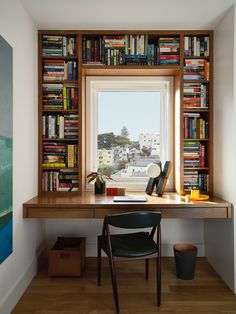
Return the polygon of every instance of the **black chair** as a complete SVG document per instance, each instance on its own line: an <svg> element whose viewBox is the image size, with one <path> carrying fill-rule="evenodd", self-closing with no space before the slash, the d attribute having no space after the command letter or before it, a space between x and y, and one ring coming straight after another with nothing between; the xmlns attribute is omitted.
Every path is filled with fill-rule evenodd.
<svg viewBox="0 0 236 314"><path fill-rule="evenodd" d="M160 227L161 216L161 212L133 212L129 213L126 213L114 215L109 215L105 216L103 226L102 235L98 236L97 257L97 263L98 287L101 283L101 249L108 255L112 282L113 293L116 307L116 312L119 313L119 302L115 266L114 261L119 260L124 260L145 259L146 280L148 279L149 273L149 259L156 257L157 293L157 306L160 306L161 302L161 225ZM119 234L110 234L110 225L119 228L128 229L151 228L151 231L142 231L133 233ZM155 232L157 237L156 242L153 239Z"/></svg>

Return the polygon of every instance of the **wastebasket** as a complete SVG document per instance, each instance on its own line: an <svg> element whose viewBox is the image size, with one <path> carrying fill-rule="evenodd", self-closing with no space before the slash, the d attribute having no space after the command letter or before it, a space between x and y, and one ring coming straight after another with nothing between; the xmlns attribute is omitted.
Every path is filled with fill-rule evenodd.
<svg viewBox="0 0 236 314"><path fill-rule="evenodd" d="M175 262L176 268L176 273L177 277L181 279L190 280L194 278L195 268L197 253L197 247L191 244L184 243L182 244L175 244L174 247Z"/></svg>

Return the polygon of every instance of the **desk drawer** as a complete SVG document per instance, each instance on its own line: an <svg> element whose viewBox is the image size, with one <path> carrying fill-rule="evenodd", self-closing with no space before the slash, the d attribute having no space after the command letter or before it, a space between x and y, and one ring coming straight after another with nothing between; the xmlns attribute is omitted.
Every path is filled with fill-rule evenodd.
<svg viewBox="0 0 236 314"><path fill-rule="evenodd" d="M181 218L186 219L184 218L191 219L205 219L226 218L224 219L231 218L228 212L228 208L222 207L191 207L187 208L164 208L161 210L162 214L162 218Z"/></svg>
<svg viewBox="0 0 236 314"><path fill-rule="evenodd" d="M24 217L31 218L69 218L93 218L94 216L94 210L89 208L90 209L84 208L86 209L72 208L66 208L60 207L54 208L50 208L28 207L26 212L24 212Z"/></svg>
<svg viewBox="0 0 236 314"><path fill-rule="evenodd" d="M161 211L163 219L167 218L194 219L207 219L213 218L211 219L219 218L224 219L231 218L231 216L228 208L224 207L189 207L183 208L179 207L173 208L175 207L167 207L165 208L148 208L144 209L140 208L136 208L135 210L140 210ZM118 214L126 212L134 211L134 209L122 207L123 208L107 208L99 209L101 208L94 209L94 218L104 218L105 215L114 214Z"/></svg>

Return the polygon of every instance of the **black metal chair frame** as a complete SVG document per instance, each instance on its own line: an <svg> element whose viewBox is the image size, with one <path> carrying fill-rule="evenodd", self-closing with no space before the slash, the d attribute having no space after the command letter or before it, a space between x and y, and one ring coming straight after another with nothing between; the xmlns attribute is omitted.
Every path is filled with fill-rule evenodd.
<svg viewBox="0 0 236 314"><path fill-rule="evenodd" d="M113 292L115 303L116 308L116 312L119 313L119 301L117 283L115 267L115 261L128 260L145 259L145 265L146 281L149 277L149 258L156 258L157 301L157 306L159 307L161 303L161 227L160 223L161 217L161 212L133 212L131 213L127 213L115 215L109 215L105 216L103 224L102 235L98 236L97 251L97 283L99 287L101 284L101 251L103 250L106 254L108 256L111 275ZM152 240L156 231L156 251L154 254L135 256L137 257L131 257L115 256L112 251L112 244L110 230L109 225L113 226L126 229L126 228L131 229L144 228L151 227L151 232L145 232ZM132 215L138 215L136 214L145 215L149 213L155 214L159 215L159 223L152 223L148 225L150 226L140 224L133 226L129 226L129 223L127 223L127 218L132 219Z"/></svg>

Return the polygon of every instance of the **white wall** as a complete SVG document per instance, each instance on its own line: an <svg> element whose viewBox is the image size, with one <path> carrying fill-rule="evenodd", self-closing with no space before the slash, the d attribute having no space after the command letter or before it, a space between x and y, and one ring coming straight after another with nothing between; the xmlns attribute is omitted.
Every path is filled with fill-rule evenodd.
<svg viewBox="0 0 236 314"><path fill-rule="evenodd" d="M234 8L233 6L218 25L215 31L214 60L214 147L213 151L214 161L214 190L216 195L236 205L235 180L235 174L236 167L235 158L236 154L235 145L236 123L235 116L235 102L234 93L235 83L234 79L236 73L234 69L235 56L234 39L235 34L234 15ZM206 255L209 261L216 270L229 286L236 293L234 281L235 264L234 251L234 233L235 217L231 221L225 220L210 220L205 222Z"/></svg>
<svg viewBox="0 0 236 314"><path fill-rule="evenodd" d="M22 215L22 203L37 194L37 156L37 46L37 32L31 20L23 7L18 0L1 0L0 11L0 33L4 38L13 48L13 242L13 252L0 266L0 314L9 314L21 295L36 272L37 261L37 257L41 250L41 246L43 242L43 234L40 222L31 220L23 220Z"/></svg>
<svg viewBox="0 0 236 314"><path fill-rule="evenodd" d="M234 125L236 125L236 86L235 81L236 83L236 57L235 59L236 51L236 11L236 0L235 0L234 11L234 36L233 34L234 42L234 85L234 108L233 112L234 118ZM236 249L235 245L236 241L236 231L234 227L234 242L232 247L234 252L234 293L236 293ZM234 141L234 151L233 153L235 157L236 155L236 146ZM234 226L236 226L236 218L234 214ZM235 199L234 197L234 205L236 204ZM234 169L235 171L235 168Z"/></svg>
<svg viewBox="0 0 236 314"><path fill-rule="evenodd" d="M96 247L97 235L100 235L102 230L102 219L71 219L65 220L55 219L45 220L45 229L48 248L52 246L58 236L86 236L86 256L96 256L97 252ZM173 244L187 242L196 244L198 248L198 256L205 256L204 243L204 224L202 220L176 219L164 219L162 222L162 245L163 243L162 256L168 256L173 255Z"/></svg>
<svg viewBox="0 0 236 314"><path fill-rule="evenodd" d="M14 71L13 75L14 95L14 229L14 252L5 262L0 265L0 314L8 314L32 278L36 270L36 260L44 245L43 228L39 221L22 219L22 203L37 194L37 142L37 31L33 23L18 0L1 0L0 19L0 34L13 46ZM215 174L215 188L218 194L231 202L235 203L235 197L233 193L233 179L230 180L232 174L235 169L233 164L232 143L229 134L235 134L235 129L232 130L232 125L236 126L233 122L233 97L232 36L228 37L228 27L233 32L233 16L232 10L218 26L216 38L216 73L217 77L215 88L216 111L214 119L216 127L215 134L215 143L221 143L214 149L215 163L219 163L220 167ZM207 249L207 254L209 259L229 285L232 286L233 262L233 222L205 222L206 239L211 240ZM163 255L172 255L172 244L179 242L190 242L198 245L200 255L204 255L204 222L200 220L163 220L162 240L164 248ZM45 220L45 232L48 242L53 243L58 235L79 235L87 237L87 255L95 255L96 241L96 235L101 232L101 220ZM222 260L218 260L214 255L215 251L219 257L219 246L214 243L213 239L221 233L221 239ZM225 44L218 45L218 39ZM229 66L229 74L225 71ZM221 136L225 141L220 142ZM220 153L225 150L224 156ZM221 117L221 122L217 122Z"/></svg>

